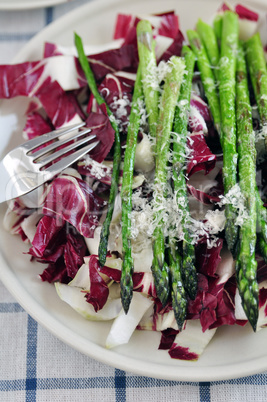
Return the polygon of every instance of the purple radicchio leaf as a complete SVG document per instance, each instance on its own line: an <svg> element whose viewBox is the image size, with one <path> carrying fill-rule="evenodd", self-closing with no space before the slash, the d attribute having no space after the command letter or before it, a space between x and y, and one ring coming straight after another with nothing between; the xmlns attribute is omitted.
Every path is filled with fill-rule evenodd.
<svg viewBox="0 0 267 402"><path fill-rule="evenodd" d="M184 43L184 37L181 31L179 29L178 31L175 38L174 38L172 43L163 53L160 57L158 61L158 62L163 61L167 62L170 58L172 56L179 56L181 55L181 51Z"/></svg>
<svg viewBox="0 0 267 402"><path fill-rule="evenodd" d="M91 128L91 134L95 134L97 139L99 143L90 153L91 158L100 163L105 159L111 149L114 142L114 130L111 125L109 119L105 114L100 113L96 113L90 112L86 120L86 126Z"/></svg>
<svg viewBox="0 0 267 402"><path fill-rule="evenodd" d="M202 190L197 189L193 186L191 184L187 184L187 188L190 195L191 195L202 203L208 205L216 204L217 203L221 201L220 197L219 196L215 196L206 192L200 191Z"/></svg>
<svg viewBox="0 0 267 402"><path fill-rule="evenodd" d="M37 226L36 232L32 242L32 246L28 253L37 259L42 262L56 262L63 253L65 240L65 228L63 220L60 221L48 216L43 216L40 220Z"/></svg>
<svg viewBox="0 0 267 402"><path fill-rule="evenodd" d="M218 241L218 248L214 247L208 251L204 243L198 245L196 252L196 258L199 272L198 277L198 292L194 301L190 300L188 304L187 319L199 319L202 326L203 332L209 329L216 328L222 325L234 325L236 321L234 313L234 297L236 285L233 286L231 282L234 272L234 264L233 259L228 251L223 251L221 238ZM208 256L205 255L207 250Z"/></svg>
<svg viewBox="0 0 267 402"><path fill-rule="evenodd" d="M90 292L86 292L86 301L91 304L92 304L96 312L102 309L106 303L109 293L109 289L105 281L100 274L101 266L96 255L91 255L89 261L89 266L90 288Z"/></svg>
<svg viewBox="0 0 267 402"><path fill-rule="evenodd" d="M65 91L75 90L81 87L80 78L75 62L75 57L71 56L63 56L59 57L52 57L37 61L20 63L19 64L3 65L0 66L0 98L11 98L19 96L24 96L32 98L36 96L41 87L52 82L58 82L59 86ZM86 86L86 82L84 81L82 86Z"/></svg>
<svg viewBox="0 0 267 402"><path fill-rule="evenodd" d="M176 359L188 361L194 361L198 360L199 356L198 354L194 352L190 352L189 348L178 345L174 343L170 349L169 352L170 357Z"/></svg>
<svg viewBox="0 0 267 402"><path fill-rule="evenodd" d="M157 30L158 34L164 36L169 37L175 39L177 34L179 30L179 25L178 16L172 11L164 13L158 14L153 16L154 20L157 20ZM128 14L118 14L117 17L114 34L114 39L123 39L129 42L127 39L132 30L136 31L136 27L141 18Z"/></svg>
<svg viewBox="0 0 267 402"><path fill-rule="evenodd" d="M108 166L107 166L95 161L91 161L87 159L80 160L77 164L77 169L79 173L83 176L87 176L96 180L104 184L105 185L110 186L111 184L112 172L112 163ZM119 175L120 177L122 176L122 172L121 170Z"/></svg>
<svg viewBox="0 0 267 402"><path fill-rule="evenodd" d="M78 232L85 237L89 238L94 236L94 231L99 222L99 218L106 203L96 195L86 182L80 179L65 175L63 175L53 180L48 191L43 208L43 214L68 222L77 229Z"/></svg>
<svg viewBox="0 0 267 402"><path fill-rule="evenodd" d="M178 16L172 11L170 12L164 13L153 16L154 21L157 20L157 26L155 27L153 26L155 36L158 35L164 36L173 39L172 44L168 47L157 61L159 62L162 60L166 61L173 55L180 56L182 47L184 41L184 37L179 29L179 25ZM137 54L137 49L136 26L141 19L132 15L122 14L118 14L114 34L114 39L124 39L124 45L133 45L135 48Z"/></svg>
<svg viewBox="0 0 267 402"><path fill-rule="evenodd" d="M116 72L117 71L128 71L131 69L136 70L138 61L137 50L136 46L131 43L124 43L121 47L108 50L98 53L87 55L88 60L97 82L101 81L107 74ZM69 52L69 48L67 52L63 47L60 47L53 43L45 43L44 57L49 59L50 58L67 55ZM80 87L83 87L87 85L87 81L85 77L84 73L79 63L78 58L71 56L74 58L74 62L76 66L77 81L78 81Z"/></svg>
<svg viewBox="0 0 267 402"><path fill-rule="evenodd" d="M73 122L79 122L85 119L85 116L80 106L74 93L70 92L65 92L61 87L57 81L51 82L49 77L44 83L38 90L36 94L37 97L40 101L53 125L56 129L61 127L69 123Z"/></svg>
<svg viewBox="0 0 267 402"><path fill-rule="evenodd" d="M103 98L118 121L120 121L120 130L126 132L127 128L128 120L131 108L132 93L134 84L134 81L128 78L127 78L113 74L108 74L98 87L98 89L101 94ZM102 113L102 108L97 105L93 96L91 94L88 104L87 108L87 112L92 112Z"/></svg>
<svg viewBox="0 0 267 402"><path fill-rule="evenodd" d="M240 19L246 19L248 20L257 22L259 19L259 14L252 10L240 4L238 4L235 6L235 10L238 15Z"/></svg>
<svg viewBox="0 0 267 402"><path fill-rule="evenodd" d="M187 173L188 177L195 173L199 171L203 171L207 174L214 169L216 161L216 156L210 150L206 142L204 135L200 133L196 133L191 135L188 139L187 144L190 151L189 159L187 165Z"/></svg>
<svg viewBox="0 0 267 402"><path fill-rule="evenodd" d="M16 234L20 236L23 242L28 242L28 238L22 227L23 224L25 220L26 219L33 214L35 210L27 207L22 203L21 199L18 198L8 203L8 208L5 215L4 219L4 223L5 229L9 231L12 235Z"/></svg>
<svg viewBox="0 0 267 402"><path fill-rule="evenodd" d="M33 112L27 115L27 118L25 126L24 125L23 135L26 140L28 140L36 137L49 132L54 129L50 122L46 119L39 113L35 111L33 111Z"/></svg>
<svg viewBox="0 0 267 402"><path fill-rule="evenodd" d="M199 272L206 275L207 276L215 277L216 272L218 265L221 260L221 256L220 255L223 245L223 241L222 239L218 239L216 247L208 248L207 242L206 241L202 241L197 244L195 249L196 255L196 264L198 271Z"/></svg>
<svg viewBox="0 0 267 402"><path fill-rule="evenodd" d="M49 266L45 269L41 275L41 280L51 282L58 281L66 283L73 279L81 265L83 264L83 259L87 251L86 245L83 237L75 231L75 229L61 221L49 216L43 216L37 225L37 229L30 249L29 254L36 258L39 262L45 263L49 262Z"/></svg>
<svg viewBox="0 0 267 402"><path fill-rule="evenodd" d="M159 350L167 350L171 348L173 344L177 334L179 333L179 330L176 330L172 328L169 328L163 331L162 332L159 348Z"/></svg>
<svg viewBox="0 0 267 402"><path fill-rule="evenodd" d="M51 262L45 270L40 275L41 280L44 282L52 283L56 282L65 283L65 284L69 283L71 279L67 276L67 271L63 256L62 256L55 262Z"/></svg>

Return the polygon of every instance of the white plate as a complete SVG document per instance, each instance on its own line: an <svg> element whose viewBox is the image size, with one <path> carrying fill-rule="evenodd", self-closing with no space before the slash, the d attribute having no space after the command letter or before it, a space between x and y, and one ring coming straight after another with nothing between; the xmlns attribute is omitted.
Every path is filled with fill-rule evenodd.
<svg viewBox="0 0 267 402"><path fill-rule="evenodd" d="M73 0L0 0L0 10L16 10L29 9L46 7L59 5L60 4L65 3Z"/></svg>
<svg viewBox="0 0 267 402"><path fill-rule="evenodd" d="M203 381L222 380L244 376L267 370L266 329L254 334L249 327L227 327L219 328L215 336L198 362L188 362L171 359L166 351L157 350L161 334L147 331L136 331L129 343L113 350L105 350L104 343L110 324L90 322L85 320L57 297L54 287L39 280L38 274L42 272L43 266L29 262L29 257L23 254L27 249L20 239L7 234L1 224L0 231L0 276L5 285L18 301L38 322L63 341L83 353L112 366L141 375L172 380L195 381ZM216 0L165 0L164 2L155 0L99 0L76 9L50 25L28 43L16 57L16 61L32 60L41 57L43 41L55 41L59 44L68 45L73 43L73 30L81 35L86 43L98 44L110 41L114 28L115 17L118 12L138 14L155 13L175 9L179 15L182 30L193 27L198 17L209 20L221 2ZM20 131L23 124L23 104L20 98L14 101L5 101L0 104L0 126L5 135L5 142L2 135L0 152L6 151L20 140ZM4 208L2 205L0 219L2 223ZM262 6L257 2L258 8Z"/></svg>

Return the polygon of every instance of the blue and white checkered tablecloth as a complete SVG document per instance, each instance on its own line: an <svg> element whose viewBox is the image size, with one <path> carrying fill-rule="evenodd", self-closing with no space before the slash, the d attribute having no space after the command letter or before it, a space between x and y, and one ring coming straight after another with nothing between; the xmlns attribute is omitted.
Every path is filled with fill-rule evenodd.
<svg viewBox="0 0 267 402"><path fill-rule="evenodd" d="M137 401L149 402L164 401L168 402L175 401L191 402L200 401L234 401L239 402L244 401L267 402L267 372L252 376L233 380L217 382L194 383L169 381L143 377L112 368L79 353L57 339L30 317L10 294L0 281L0 401L6 402L81 401L94 401L125 402ZM9 63L21 48L30 39L44 27L67 12L87 2L89 0L74 0L58 6L31 10L5 11L0 11L0 64Z"/></svg>

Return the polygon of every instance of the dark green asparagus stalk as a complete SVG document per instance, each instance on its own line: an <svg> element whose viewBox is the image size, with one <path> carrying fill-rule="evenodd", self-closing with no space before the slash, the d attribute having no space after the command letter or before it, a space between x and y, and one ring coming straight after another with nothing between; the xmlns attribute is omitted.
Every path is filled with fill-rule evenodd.
<svg viewBox="0 0 267 402"><path fill-rule="evenodd" d="M225 11L223 15L222 26L222 33L219 78L219 86L221 113L221 141L223 152L223 178L225 194L229 192L236 183L237 163L236 140L236 122L235 103L236 55L238 44L239 27L237 14L230 11ZM234 255L238 236L238 228L235 223L236 217L236 212L232 204L227 204L225 209L226 215L226 220L225 233L228 246L231 251Z"/></svg>
<svg viewBox="0 0 267 402"><path fill-rule="evenodd" d="M246 53L246 57L250 74L250 76L255 96L257 103L262 125L267 124L267 72L266 63L264 55L263 47L259 33L257 33L247 40L245 44Z"/></svg>
<svg viewBox="0 0 267 402"><path fill-rule="evenodd" d="M121 287L121 296L122 304L125 312L127 314L132 297L133 287L132 277L133 269L133 259L131 253L131 217L130 215L132 211L132 189L135 154L137 142L137 137L140 124L140 118L139 101L143 95L142 91L141 74L140 66L137 72L132 101L131 112L129 118L126 146L124 158L122 186L121 190L122 208L122 248L123 260L120 285Z"/></svg>
<svg viewBox="0 0 267 402"><path fill-rule="evenodd" d="M169 248L168 252L169 256L169 267L171 279L171 295L172 303L174 314L179 330L181 331L183 327L184 322L186 318L187 304L187 300L183 284L181 273L181 257L177 250Z"/></svg>
<svg viewBox="0 0 267 402"><path fill-rule="evenodd" d="M263 238L263 239L267 244L267 211L263 204L258 188L257 187L255 192L256 194L257 219L257 224L259 233Z"/></svg>
<svg viewBox="0 0 267 402"><path fill-rule="evenodd" d="M137 38L139 61L141 69L142 80L144 97L145 99L146 108L148 115L148 120L150 133L153 138L156 138L156 133L158 118L159 94L157 86L156 61L155 50L155 41L153 40L152 29L150 22L146 20L141 20L137 25Z"/></svg>
<svg viewBox="0 0 267 402"><path fill-rule="evenodd" d="M262 127L267 126L267 71L263 48L260 36L258 33L247 40L245 44L246 57L252 85L259 112ZM267 213L260 196L258 189L256 189L257 210L259 235L259 242L262 250L265 250L263 243L267 243ZM259 155L266 153L267 147L267 131L263 131L265 138L256 142L256 147Z"/></svg>
<svg viewBox="0 0 267 402"><path fill-rule="evenodd" d="M256 200L257 220L257 234L258 244L260 252L266 263L267 263L267 211L263 204L258 188L257 186L255 192L256 196Z"/></svg>
<svg viewBox="0 0 267 402"><path fill-rule="evenodd" d="M187 131L188 119L190 103L192 83L195 61L194 53L185 45L182 50L182 55L184 56L187 74L185 76L181 86L179 102L175 112L173 131L177 134L178 138L174 138L173 143L173 180L174 190L177 195L177 200L182 198L182 202L178 204L182 215L182 223L184 235L184 239L182 243L182 260L181 265L183 284L190 298L194 300L197 290L197 275L195 265L195 251L188 227L190 226L188 222L189 210L186 182L184 174L184 169L186 165L185 155L186 151Z"/></svg>
<svg viewBox="0 0 267 402"><path fill-rule="evenodd" d="M237 127L238 160L239 176L239 182L240 188L245 200L245 206L248 216L240 227L239 238L239 250L236 262L236 275L238 287L242 301L243 308L252 327L256 331L258 316L258 286L256 277L257 269L257 262L255 256L257 216L256 207L256 160L255 137L252 121L252 112L250 102L247 78L246 64L245 57L242 45L239 45L237 54L236 77L236 105Z"/></svg>
<svg viewBox="0 0 267 402"><path fill-rule="evenodd" d="M163 306L167 303L170 289L169 276L169 267L165 260L165 241L163 223L162 218L159 219L158 215L157 206L161 204L161 199L166 194L167 176L167 167L169 154L171 133L173 124L174 114L179 95L180 87L183 77L185 65L183 59L178 57L172 56L169 62L169 69L166 74L163 90L161 97L156 139L157 143L157 148L161 151L156 153L155 180L155 220L159 221L154 231L153 238L153 257L152 268L157 294Z"/></svg>
<svg viewBox="0 0 267 402"><path fill-rule="evenodd" d="M106 105L107 113L110 118L110 122L115 132L114 152L113 159L113 168L111 182L110 193L109 197L108 204L107 214L101 231L99 249L98 251L99 255L99 261L101 265L105 264L107 252L110 225L112 217L115 199L117 192L118 187L119 175L121 156L120 135L118 127L115 121L114 117L107 104ZM94 76L84 51L83 44L81 39L75 32L75 43L80 63L87 79L88 85L98 104L100 105L106 102L104 100L101 96L98 91Z"/></svg>
<svg viewBox="0 0 267 402"><path fill-rule="evenodd" d="M213 28L208 24L199 19L196 25L196 28L199 35L204 46L209 60L215 76L216 80L218 80L219 76L219 68L218 66L220 57L218 44L216 36Z"/></svg>
<svg viewBox="0 0 267 402"><path fill-rule="evenodd" d="M220 132L221 115L220 110L220 104L217 90L216 86L215 77L208 57L204 46L198 33L192 30L187 30L187 36L192 49L195 54L197 60L197 64L203 86L208 102L215 126L218 132Z"/></svg>
<svg viewBox="0 0 267 402"><path fill-rule="evenodd" d="M220 44L221 40L222 32L222 16L221 14L217 14L214 19L213 23L213 27L214 31L218 44Z"/></svg>
<svg viewBox="0 0 267 402"><path fill-rule="evenodd" d="M263 48L261 40L260 35L257 33L245 42L246 58L250 75L250 77L260 117L261 125L263 129L263 135L257 140L256 145L258 156L260 157L266 153L267 149L267 132L266 128L267 120L267 71Z"/></svg>
<svg viewBox="0 0 267 402"><path fill-rule="evenodd" d="M266 264L267 264L267 244L262 236L259 236L258 239L258 243L260 252Z"/></svg>

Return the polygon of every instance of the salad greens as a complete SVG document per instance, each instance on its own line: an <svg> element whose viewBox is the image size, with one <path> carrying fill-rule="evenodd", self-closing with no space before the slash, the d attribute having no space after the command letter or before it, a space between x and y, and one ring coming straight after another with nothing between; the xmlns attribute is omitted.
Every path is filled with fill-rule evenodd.
<svg viewBox="0 0 267 402"><path fill-rule="evenodd" d="M172 359L197 360L221 325L250 325L255 332L267 325L267 222L265 182L266 159L267 73L264 47L258 32L258 14L241 5L231 9L224 3L210 24L198 19L195 27L182 34L177 15L172 11L145 18L119 14L116 21L113 45L106 51L95 54L88 53L79 35L75 34L76 55L70 55L69 50L51 43L46 43L43 60L0 67L0 98L28 97L30 101L23 136L27 139L66 125L84 121L100 142L91 153L43 187L41 192L31 194L31 199L22 197L10 202L5 218L5 227L29 244L29 256L47 266L40 275L43 281L54 283L59 297L88 320L113 320L106 342L108 348L128 342L136 329L161 332L160 349L167 350Z"/></svg>

